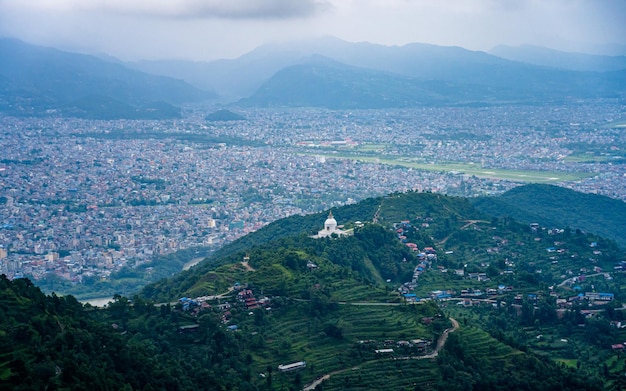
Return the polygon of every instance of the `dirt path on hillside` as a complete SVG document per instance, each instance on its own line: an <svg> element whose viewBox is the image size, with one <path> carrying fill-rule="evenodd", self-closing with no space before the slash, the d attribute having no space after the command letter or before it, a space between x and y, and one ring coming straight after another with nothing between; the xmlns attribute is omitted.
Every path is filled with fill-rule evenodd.
<svg viewBox="0 0 626 391"><path fill-rule="evenodd" d="M459 325L458 321L453 318L449 318L451 322L453 327L445 330L439 338L437 342L435 350L431 353L427 355L414 357L408 357L405 359L426 359L433 358L437 357L440 350L444 347L448 337L449 333L453 332L459 329ZM303 391L309 391L313 390L324 381L328 379L332 376L336 375L352 370L357 370L361 368L357 366L332 372L324 375L318 378L313 382L307 385L303 389ZM376 361L381 361L379 360L373 360Z"/></svg>
<svg viewBox="0 0 626 391"><path fill-rule="evenodd" d="M328 374L324 375L320 377L310 384L304 387L302 391L309 391L313 390L324 381L328 379L332 376L335 375L351 370L357 370L361 368L359 367L353 367L351 368L345 369L332 372Z"/></svg>
<svg viewBox="0 0 626 391"><path fill-rule="evenodd" d="M376 211L373 217L372 222L374 223L378 223L378 219L381 211L384 200L384 198L383 198Z"/></svg>
<svg viewBox="0 0 626 391"><path fill-rule="evenodd" d="M446 329L439 338L434 352L432 353L434 357L438 356L439 351L444 347L448 337L449 333L456 331L459 327L459 323L453 318L449 318L453 326L451 329Z"/></svg>
<svg viewBox="0 0 626 391"><path fill-rule="evenodd" d="M479 223L490 223L489 221L481 220L465 220L466 224L461 227L460 226L460 230L464 230L471 226L472 225ZM452 233L440 241L437 245L441 245L445 244L450 237L453 233Z"/></svg>
<svg viewBox="0 0 626 391"><path fill-rule="evenodd" d="M246 270L246 271L250 271L254 272L255 270L255 269L251 267L247 261L242 261L241 264Z"/></svg>
<svg viewBox="0 0 626 391"><path fill-rule="evenodd" d="M197 257L199 258L195 258L188 262L184 264L182 270L187 270L199 263L207 257Z"/></svg>

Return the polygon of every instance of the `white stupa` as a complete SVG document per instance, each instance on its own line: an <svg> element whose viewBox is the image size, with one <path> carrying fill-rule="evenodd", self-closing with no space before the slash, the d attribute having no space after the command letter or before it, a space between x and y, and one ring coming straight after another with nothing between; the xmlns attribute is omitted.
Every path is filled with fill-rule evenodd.
<svg viewBox="0 0 626 391"><path fill-rule="evenodd" d="M315 237L320 238L328 237L334 234L341 236L346 234L345 232L337 228L337 222L333 216L332 211L330 211L327 219L324 224L324 229L320 230Z"/></svg>

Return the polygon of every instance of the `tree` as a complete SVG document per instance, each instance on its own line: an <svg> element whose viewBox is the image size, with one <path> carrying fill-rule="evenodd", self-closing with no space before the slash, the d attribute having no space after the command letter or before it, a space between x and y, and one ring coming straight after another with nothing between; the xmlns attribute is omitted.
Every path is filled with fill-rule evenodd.
<svg viewBox="0 0 626 391"><path fill-rule="evenodd" d="M337 339L343 339L343 335L342 330L341 328L335 325L331 324L326 324L324 327L324 331L327 336Z"/></svg>

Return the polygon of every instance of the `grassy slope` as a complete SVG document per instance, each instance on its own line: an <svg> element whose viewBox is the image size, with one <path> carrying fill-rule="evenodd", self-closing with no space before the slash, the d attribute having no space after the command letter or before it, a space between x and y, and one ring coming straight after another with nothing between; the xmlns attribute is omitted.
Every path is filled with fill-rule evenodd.
<svg viewBox="0 0 626 391"><path fill-rule="evenodd" d="M622 224L626 219L626 203L600 195L586 194L559 187L546 185L528 185L513 189L499 197L480 198L472 201L477 208L485 213L497 216L507 215L526 223L537 222L545 226L552 226L556 228L569 227L573 229L579 229L599 235L616 241L620 247L626 248L626 224Z"/></svg>

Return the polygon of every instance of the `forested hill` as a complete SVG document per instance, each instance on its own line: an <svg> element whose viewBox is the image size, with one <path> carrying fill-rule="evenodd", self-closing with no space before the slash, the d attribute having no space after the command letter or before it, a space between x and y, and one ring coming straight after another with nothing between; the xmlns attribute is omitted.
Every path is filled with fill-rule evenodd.
<svg viewBox="0 0 626 391"><path fill-rule="evenodd" d="M556 186L537 184L533 184L515 188L498 197L484 197L472 200L477 209L487 214L500 217L509 216L525 223L539 223L544 226L561 227L569 227L573 230L579 229L584 231L591 232L616 241L621 248L626 248L626 202L600 195L582 193Z"/></svg>
<svg viewBox="0 0 626 391"><path fill-rule="evenodd" d="M344 224L351 228L355 222L370 222L374 220L382 224L391 224L417 216L421 214L425 217L442 219L477 218L483 215L475 209L466 198L458 197L450 197L442 194L409 192L407 193L397 193L382 197L368 198L356 204L347 205L330 210L336 215L339 224ZM298 215L291 216L274 222L265 227L221 248L210 258L214 261L234 253L242 251L257 245L267 243L272 240L285 237L296 236L303 234L312 235L322 228L324 221L328 214L328 210L320 213L302 216Z"/></svg>
<svg viewBox="0 0 626 391"><path fill-rule="evenodd" d="M228 246L189 271L148 286L131 300L118 294L104 310L82 305L72 297L44 296L28 279L0 280L0 388L16 390L36 389L207 390L300 390L322 377L324 390L379 389L468 390L474 389L585 390L620 389L625 361L611 346L626 339L626 332L609 324L625 320L622 311L624 273L614 271L614 266L626 264L624 256L611 241L591 234L518 223L512 219L490 217L477 212L468 199L437 194L412 192L376 198L331 210L342 232L323 238L311 237L323 228L327 213L280 220ZM590 301L602 295L615 299L599 306ZM557 299L567 303L573 297L570 307L557 307ZM291 362L297 367L292 371L283 370Z"/></svg>
<svg viewBox="0 0 626 391"><path fill-rule="evenodd" d="M218 305L190 311L179 305L173 308L168 305L156 306L137 297L131 301L117 295L105 310L84 306L71 297L45 296L26 279L10 281L0 276L0 327L0 389L21 390L243 390L300 390L315 379L333 373L323 384L324 390L371 389L463 390L467 389L600 390L600 380L586 372L564 368L547 359L506 345L479 329L465 324L453 333L438 354L428 356L431 337L439 338L449 324L434 303L418 306L388 307L339 306L317 297L298 302L274 298L271 311L256 309L252 318L240 303L225 312L217 311ZM384 344L410 336L424 337L419 342L423 347L407 346L398 350L401 360L374 352L379 338L385 339ZM293 372L280 371L281 365L306 357L304 368Z"/></svg>
<svg viewBox="0 0 626 391"><path fill-rule="evenodd" d="M562 276L573 267L589 267L588 260L593 259L596 265L610 271L623 256L615 243L595 235L567 230L565 226L532 227L509 218L499 218L483 214L473 207L468 199L437 194L411 192L366 200L360 203L333 209L332 213L345 230L353 230L353 235L332 240L311 238L323 225L327 213L305 216L294 216L277 221L226 246L192 269L146 287L142 294L151 299L169 301L185 296L190 297L219 294L238 281L262 286L269 294L300 296L310 284L323 283L333 287L335 279L341 279L344 287L359 287L351 298L366 298L369 294L385 300L386 281L396 284L411 281L418 252L412 251L411 245L423 252L427 249L437 255L439 264L443 267L490 274L492 278L503 284L512 284L521 275L527 276L524 284L546 283L553 284L562 281ZM330 274L321 272L314 280L306 273L309 260L318 265L328 265ZM571 257L567 264L554 262L547 250L556 252L555 241L562 247L560 257ZM506 257L519 259L517 266L520 274L512 275L512 267L505 262ZM329 294L338 300L346 299L343 288L334 288ZM248 267L259 272L251 273L240 265L245 256L249 259ZM423 285L425 292L439 287ZM593 251L601 251L600 258Z"/></svg>
<svg viewBox="0 0 626 391"><path fill-rule="evenodd" d="M0 278L0 387L15 390L37 389L204 390L299 390L323 377L323 390L367 389L480 390L601 390L604 380L619 388L619 372L625 361L610 350L611 342L624 340L597 311L594 318L586 321L578 306L560 320L553 296L546 294L548 288L565 297L574 295L572 288L562 282L568 271L594 267L609 270L624 257L611 242L592 235L519 224L509 218L490 218L478 213L467 199L428 193L407 193L372 199L332 211L345 234L316 239L310 236L321 229L327 214L281 220L226 248L216 257L174 278L150 285L130 300L117 294L106 309L80 305L73 297L44 296L29 280ZM582 290L591 292L590 283L606 292L616 292L616 302L621 299L622 274L615 273L613 279L580 282ZM613 321L622 316L617 304L604 307ZM498 297L483 295L491 286L499 289ZM572 344L561 350L559 340L572 340ZM298 370L284 371L284 364L294 363ZM411 305L407 298L431 298ZM580 365L564 365L580 355ZM550 335L545 342L536 338L536 334ZM459 307L476 299L476 306ZM558 242L558 250L545 250ZM471 291L472 299L460 295Z"/></svg>
<svg viewBox="0 0 626 391"><path fill-rule="evenodd" d="M206 351L200 351L178 333L179 325L189 321L184 315L174 312L168 307L157 308L136 298L133 304L126 298L117 296L105 311L81 304L72 297L46 296L27 279L7 280L3 274L0 279L0 390L218 390L255 389L246 382L246 362L232 335L227 335L218 326L217 316L204 318L203 331L196 337L202 337L207 346Z"/></svg>
<svg viewBox="0 0 626 391"><path fill-rule="evenodd" d="M354 228L356 223L363 223L375 221L388 231L393 224L405 220L424 219L423 223L437 221L435 234L442 238L447 234L443 230L451 229L453 220L457 224L466 219L478 219L481 215L471 205L467 199L459 197L451 197L440 194L409 192L392 194L384 197L370 198L354 204L332 209L340 225L345 225L346 230ZM276 221L225 246L192 269L178 274L169 279L147 286L144 292L148 297L165 300L176 299L178 294L183 294L207 273L212 272L217 266L239 262L245 254L258 247L278 248L289 243L298 246L310 241L309 236L316 234L322 228L328 212L303 216L295 215ZM431 246L433 242L432 238L424 236L421 244ZM199 289L193 289L197 294Z"/></svg>

